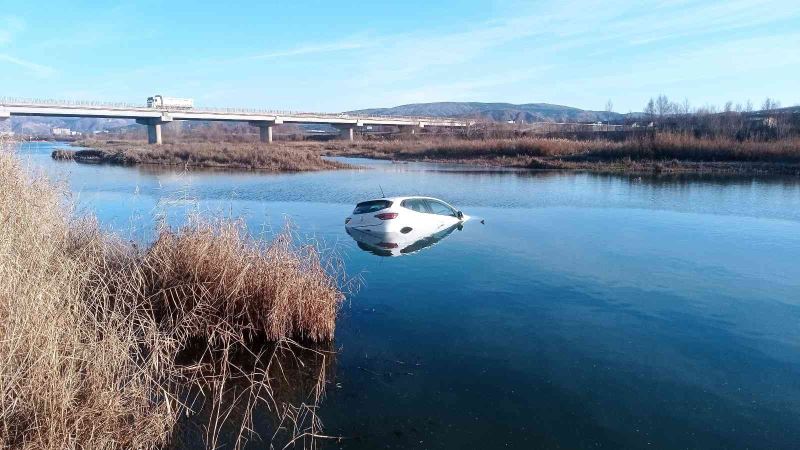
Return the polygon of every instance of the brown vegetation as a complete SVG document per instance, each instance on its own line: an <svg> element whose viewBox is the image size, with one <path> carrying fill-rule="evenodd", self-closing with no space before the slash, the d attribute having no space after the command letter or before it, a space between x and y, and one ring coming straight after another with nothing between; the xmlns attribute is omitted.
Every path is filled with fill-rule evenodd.
<svg viewBox="0 0 800 450"><path fill-rule="evenodd" d="M348 165L324 159L318 152L297 148L287 149L280 146L268 146L258 143L247 142L243 143L218 142L169 143L158 146L148 145L142 142L122 141L105 141L92 140L79 142L81 146L89 147L94 150L80 150L73 153L72 158L80 162L90 162L126 165L149 164L189 167L222 168L276 172L295 172L329 170L349 167ZM54 151L53 158L57 157Z"/></svg>
<svg viewBox="0 0 800 450"><path fill-rule="evenodd" d="M777 141L738 141L726 138L704 139L685 134L645 132L622 141L557 139L536 137L524 137L500 139L454 139L370 142L350 145L330 142L323 145L328 155L353 156L386 159L466 163L496 166L543 169L574 169L604 171L735 171L800 173L800 138Z"/></svg>
<svg viewBox="0 0 800 450"><path fill-rule="evenodd" d="M338 162L325 159L320 156L350 156L407 161L447 162L477 165L538 169L588 170L606 172L695 172L699 171L749 173L754 174L771 173L800 174L800 137L787 137L779 140L755 139L738 139L723 134L699 137L694 132L658 131L653 127L636 131L610 134L595 133L596 138L564 138L529 135L498 137L464 137L421 135L390 139L373 139L350 142L338 140L324 142L306 141L283 141L270 144L250 143L189 143L158 146L118 141L99 142L89 141L80 144L101 150L87 150L76 152L74 158L83 162L109 162L119 164L177 164L191 166L249 168L265 167L275 171L315 170L348 167ZM66 157L55 151L53 158Z"/></svg>
<svg viewBox="0 0 800 450"><path fill-rule="evenodd" d="M7 448L54 449L73 448L161 448L169 444L183 417L199 407L211 412L204 416L205 445L215 448L219 445L219 432L234 407L243 410L233 438L238 446L246 437L254 405L270 408L290 441L319 433L314 403L322 396L325 363L312 376L311 388L293 402L279 392L279 382L307 386L302 380L286 380L286 358L292 359L303 348L292 339L310 342L331 340L342 295L330 271L311 247L296 248L286 234L271 242L254 241L240 223L196 221L179 230L163 229L154 245L143 249L103 232L92 218L76 219L64 205L65 196L46 180L26 174L13 154L2 150L0 158L0 336L0 446ZM248 366L237 363L237 355L249 355ZM311 351L324 360L325 352Z"/></svg>

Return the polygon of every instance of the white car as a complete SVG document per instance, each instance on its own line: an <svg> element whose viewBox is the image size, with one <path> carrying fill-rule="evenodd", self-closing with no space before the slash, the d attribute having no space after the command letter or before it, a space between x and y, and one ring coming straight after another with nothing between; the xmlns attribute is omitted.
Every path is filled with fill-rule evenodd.
<svg viewBox="0 0 800 450"><path fill-rule="evenodd" d="M345 221L345 225L348 230L354 230L377 233L394 233L407 234L412 232L416 235L429 235L467 221L469 217L442 200L428 197L392 197L370 200L358 203L353 212Z"/></svg>

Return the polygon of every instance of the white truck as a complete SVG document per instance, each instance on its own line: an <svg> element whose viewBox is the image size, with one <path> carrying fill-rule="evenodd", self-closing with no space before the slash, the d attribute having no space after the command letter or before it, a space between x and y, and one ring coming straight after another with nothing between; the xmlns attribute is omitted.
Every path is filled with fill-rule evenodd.
<svg viewBox="0 0 800 450"><path fill-rule="evenodd" d="M193 99L167 97L160 95L156 95L147 98L147 108L168 109L192 109L194 105L193 103Z"/></svg>

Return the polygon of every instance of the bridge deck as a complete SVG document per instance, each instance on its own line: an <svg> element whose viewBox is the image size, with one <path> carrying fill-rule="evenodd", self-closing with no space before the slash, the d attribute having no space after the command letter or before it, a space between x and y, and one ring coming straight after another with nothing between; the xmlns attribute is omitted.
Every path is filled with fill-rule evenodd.
<svg viewBox="0 0 800 450"><path fill-rule="evenodd" d="M425 117L396 117L317 113L310 113L202 108L182 109L160 109L126 105L110 104L76 104L51 102L11 101L0 99L0 119L17 116L81 117L134 119L167 122L175 120L230 121L261 122L276 124L287 123L320 123L336 125L351 125L355 126L374 125L464 127L469 123L456 119Z"/></svg>

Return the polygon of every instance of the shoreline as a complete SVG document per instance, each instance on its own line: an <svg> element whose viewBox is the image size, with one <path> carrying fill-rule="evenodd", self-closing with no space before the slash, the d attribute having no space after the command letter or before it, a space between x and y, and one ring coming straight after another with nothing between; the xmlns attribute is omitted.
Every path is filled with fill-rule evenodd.
<svg viewBox="0 0 800 450"><path fill-rule="evenodd" d="M597 173L638 175L667 174L715 174L757 176L779 175L800 177L800 148L795 148L797 142L735 143L686 139L671 141L672 136L666 136L659 142L578 141L550 139L464 140L409 140L387 141L298 141L276 142L269 145L251 142L189 142L164 144L156 147L138 141L75 141L67 144L87 148L83 150L56 149L51 156L59 160L74 160L81 163L131 166L136 165L217 169L285 173L360 168L356 166L324 157L348 157L397 162L416 162L457 165L473 168L495 168L543 171L571 171Z"/></svg>
<svg viewBox="0 0 800 450"><path fill-rule="evenodd" d="M520 171L551 172L577 172L603 174L638 175L661 175L706 174L755 176L800 176L800 165L791 165L764 163L718 162L698 162L674 160L670 161L655 161L651 160L600 162L573 162L562 160L552 160L536 159L528 165L506 164L490 160L407 159L401 159L353 153L345 155L333 154L323 155L328 157L359 158L396 163L424 163L462 166L463 168L494 170L498 169Z"/></svg>
<svg viewBox="0 0 800 450"><path fill-rule="evenodd" d="M156 147L129 141L76 141L67 143L71 147L84 147L76 150L65 147L58 148L51 153L51 157L56 160L70 160L85 164L104 164L120 166L156 166L267 172L272 173L295 173L354 168L351 165L323 158L320 154L308 151L296 152L284 150L264 152L257 144L249 143L239 144L206 142L196 143L166 144Z"/></svg>

